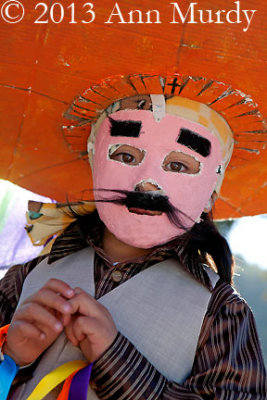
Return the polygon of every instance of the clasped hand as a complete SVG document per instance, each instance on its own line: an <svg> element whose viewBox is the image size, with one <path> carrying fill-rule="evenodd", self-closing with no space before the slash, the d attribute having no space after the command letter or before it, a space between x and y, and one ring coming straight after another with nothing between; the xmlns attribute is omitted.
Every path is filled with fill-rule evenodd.
<svg viewBox="0 0 267 400"><path fill-rule="evenodd" d="M31 363L40 355L56 340L60 333L64 330L67 337L73 345L79 346L84 355L89 362L93 362L102 355L105 350L111 345L117 334L117 330L109 311L91 296L79 288L72 289L67 283L57 279L50 279L46 284L22 303L15 313L8 331L7 341L4 346L4 352L14 359L17 365L25 365Z"/></svg>

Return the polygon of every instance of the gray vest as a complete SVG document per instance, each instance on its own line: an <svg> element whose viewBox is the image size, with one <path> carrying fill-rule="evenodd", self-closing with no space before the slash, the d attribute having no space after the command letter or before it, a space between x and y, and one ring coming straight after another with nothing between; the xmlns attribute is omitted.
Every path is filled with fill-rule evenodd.
<svg viewBox="0 0 267 400"><path fill-rule="evenodd" d="M139 351L169 380L182 384L191 371L195 355L196 348L201 327L211 294L204 286L197 281L174 259L169 259L147 268L102 297L98 301L109 310L119 331L132 342ZM95 292L94 277L94 252L92 248L85 248L50 265L44 260L29 274L25 281L19 304L27 297L39 289L51 277L62 279L73 287L78 286L93 296ZM84 358L80 350L72 345L62 333L54 343L44 354L34 373L34 377L20 388L16 395L16 399L26 400L37 384L49 371L66 362ZM209 270L208 272L214 286L218 278L216 274ZM89 387L88 399L97 399L96 394ZM59 390L54 390L46 399L56 399Z"/></svg>

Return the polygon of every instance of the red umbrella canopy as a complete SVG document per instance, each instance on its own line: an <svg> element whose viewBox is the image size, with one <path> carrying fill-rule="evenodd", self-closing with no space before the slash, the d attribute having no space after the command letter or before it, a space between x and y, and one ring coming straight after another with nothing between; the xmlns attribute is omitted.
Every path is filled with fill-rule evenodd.
<svg viewBox="0 0 267 400"><path fill-rule="evenodd" d="M221 100L219 112L227 109L233 124L241 128L235 132L234 164L230 165L217 203L215 217L220 218L235 217L265 213L267 209L267 135L262 116L267 114L267 105L262 94L267 91L266 62L266 29L265 18L267 5L263 2L252 7L249 0L233 2L229 0L216 1L204 0L198 3L183 2L137 1L114 2L109 0L89 4L79 0L69 4L54 2L43 2L42 6L31 0L24 4L24 16L18 23L5 22L3 16L16 18L21 9L15 6L9 8L7 13L2 12L0 54L1 126L0 137L1 152L0 167L0 178L9 180L25 188L60 201L65 201L67 197L92 187L90 168L84 151L85 137L66 138L63 115L78 95L108 76L145 73L156 74L178 73L183 76L206 77L199 89L199 101L206 102L203 86L208 84L216 90L214 81L226 82L229 88L239 89L234 102L230 92ZM244 114L246 118L239 123L238 119ZM240 136L243 145L238 145ZM243 92L251 96L245 98Z"/></svg>

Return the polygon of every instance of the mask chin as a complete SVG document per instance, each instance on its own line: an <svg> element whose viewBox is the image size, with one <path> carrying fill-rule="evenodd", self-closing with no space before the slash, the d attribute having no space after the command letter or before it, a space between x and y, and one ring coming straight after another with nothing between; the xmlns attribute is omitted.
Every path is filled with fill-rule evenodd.
<svg viewBox="0 0 267 400"><path fill-rule="evenodd" d="M133 247L148 249L161 245L170 241L183 234L193 226L194 222L190 222L190 226L184 227L178 227L170 221L165 212L160 215L141 215L130 212L126 206L122 206L110 203L96 203L96 205L100 218L110 232L114 234L119 240Z"/></svg>

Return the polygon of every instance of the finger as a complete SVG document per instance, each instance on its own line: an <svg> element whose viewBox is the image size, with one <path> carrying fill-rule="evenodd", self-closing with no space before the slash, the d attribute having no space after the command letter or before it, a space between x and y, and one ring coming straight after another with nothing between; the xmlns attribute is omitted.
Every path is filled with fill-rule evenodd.
<svg viewBox="0 0 267 400"><path fill-rule="evenodd" d="M74 296L74 291L71 287L70 285L63 281L55 278L52 278L48 280L44 286L44 288L50 289L51 290L69 299L70 298Z"/></svg>
<svg viewBox="0 0 267 400"><path fill-rule="evenodd" d="M83 316L79 315L76 319L73 324L73 332L76 337L79 341L79 342L85 338L83 337L88 337L91 342L99 341L100 337L103 342L107 340L108 342L112 337L112 341L116 337L117 333L117 329L111 317L109 319L103 320L96 318L88 316Z"/></svg>
<svg viewBox="0 0 267 400"><path fill-rule="evenodd" d="M72 307L73 311L73 313L79 313L85 315L96 316L107 312L107 311L104 306L103 306L89 294L83 291L79 293L75 294L75 295L72 299L68 300ZM75 292L80 288L75 288L74 290Z"/></svg>
<svg viewBox="0 0 267 400"><path fill-rule="evenodd" d="M61 322L64 327L70 323L71 319L71 314L63 314L57 311L53 312L56 318ZM50 310L49 308L48 311Z"/></svg>
<svg viewBox="0 0 267 400"><path fill-rule="evenodd" d="M79 341L80 342L81 341L87 336L89 337L94 335L98 336L101 332L101 326L98 319L80 315L81 316L77 317L73 324L73 332L75 336Z"/></svg>
<svg viewBox="0 0 267 400"><path fill-rule="evenodd" d="M68 326L67 325L71 323L71 314L62 314L60 318L61 321L64 327Z"/></svg>
<svg viewBox="0 0 267 400"><path fill-rule="evenodd" d="M45 334L33 324L26 321L19 321L19 320L14 323L14 324L16 327L17 332L23 337L28 339L32 338L33 339L39 339L43 340L45 338ZM8 334L7 336L7 341L8 339Z"/></svg>
<svg viewBox="0 0 267 400"><path fill-rule="evenodd" d="M74 289L74 293L77 294L85 293L81 288L77 287L75 288Z"/></svg>
<svg viewBox="0 0 267 400"><path fill-rule="evenodd" d="M89 335L95 334L95 332L99 330L99 327L96 319L88 317L89 316L80 316L78 317L77 317L73 324L73 333L79 342L80 342L85 339L86 336L91 336Z"/></svg>
<svg viewBox="0 0 267 400"><path fill-rule="evenodd" d="M34 302L64 314L68 314L72 312L72 307L68 300L67 300L63 297L52 290L45 287L43 287L31 296L30 296L25 300L23 304L31 303Z"/></svg>
<svg viewBox="0 0 267 400"><path fill-rule="evenodd" d="M66 336L71 342L74 346L78 346L79 343L78 340L74 334L73 329L73 322L75 322L71 319L70 323L66 326L65 327L65 332Z"/></svg>
<svg viewBox="0 0 267 400"><path fill-rule="evenodd" d="M15 320L26 321L31 323L35 322L48 327L52 329L56 332L62 331L63 327L62 323L50 312L45 308L37 303L28 303L21 306L15 314L13 319Z"/></svg>

